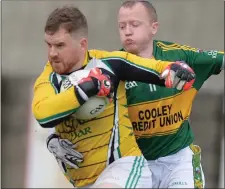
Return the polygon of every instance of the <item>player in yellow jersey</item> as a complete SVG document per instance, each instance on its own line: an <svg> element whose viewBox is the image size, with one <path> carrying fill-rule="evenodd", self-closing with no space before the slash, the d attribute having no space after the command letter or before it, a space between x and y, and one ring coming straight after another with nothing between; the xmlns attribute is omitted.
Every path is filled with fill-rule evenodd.
<svg viewBox="0 0 225 189"><path fill-rule="evenodd" d="M87 33L87 24L85 16L77 8L71 7L63 7L55 10L51 13L46 23L45 30L45 40L48 45L48 56L49 62L45 67L41 74L35 82L32 109L35 117L41 126L45 128L55 128L54 133L48 138L47 147L55 156L66 176L75 187L94 187L147 188L151 188L151 173L148 168L147 163L137 145L133 132L132 126L128 117L124 85L123 80L136 80L144 82L151 82L157 85L170 87L173 86L181 89L186 86L191 87L191 83L194 79L194 74L183 64L158 61L154 60L141 58L126 52L109 52L93 50L88 52ZM80 106L90 97L94 95L102 95L99 91L104 91L104 95L107 96L112 92L114 93L114 104L112 103L107 107L105 111L93 120L83 121L77 120L72 116L76 109ZM60 93L60 83L58 79L60 75L66 76L74 71L88 67L92 68L91 74L76 85L73 86L64 92ZM159 74L163 72L165 81L160 78ZM111 83L110 85L105 85L105 81Z"/></svg>
<svg viewBox="0 0 225 189"><path fill-rule="evenodd" d="M190 115L192 104L196 94L203 84L211 75L215 75L224 69L224 52L220 52L215 50L209 51L205 51L187 46L165 41L153 40L154 35L157 33L158 26L156 10L149 1L136 0L124 1L119 11L118 18L118 22L121 41L125 51L132 53L145 58L152 58L156 60L162 60L173 61L178 60L187 62L193 69L196 75L196 79L192 89L188 91L184 91L180 92L175 89L169 89L157 86L153 84L147 84L139 82L126 81L126 90L129 113L129 118L131 119L138 145L147 160L153 175L152 179L153 183L153 188L200 188L204 187L204 176L201 164L201 149L197 146L193 145L194 137L188 119Z"/></svg>

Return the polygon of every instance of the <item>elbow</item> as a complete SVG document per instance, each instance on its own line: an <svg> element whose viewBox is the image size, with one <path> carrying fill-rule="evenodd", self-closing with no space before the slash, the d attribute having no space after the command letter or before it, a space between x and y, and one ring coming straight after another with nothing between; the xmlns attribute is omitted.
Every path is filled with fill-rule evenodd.
<svg viewBox="0 0 225 189"><path fill-rule="evenodd" d="M40 120L42 116L42 111L41 113L40 108L38 104L32 103L32 112L36 120Z"/></svg>
<svg viewBox="0 0 225 189"><path fill-rule="evenodd" d="M62 123L63 123L66 118L62 118L60 119L49 121L44 122L39 120L40 121L37 120L42 128L53 128Z"/></svg>
<svg viewBox="0 0 225 189"><path fill-rule="evenodd" d="M42 128L52 128L56 126L55 124L48 120L46 119L48 118L44 118L43 111L41 109L40 104L34 103L32 103L32 112L34 117Z"/></svg>

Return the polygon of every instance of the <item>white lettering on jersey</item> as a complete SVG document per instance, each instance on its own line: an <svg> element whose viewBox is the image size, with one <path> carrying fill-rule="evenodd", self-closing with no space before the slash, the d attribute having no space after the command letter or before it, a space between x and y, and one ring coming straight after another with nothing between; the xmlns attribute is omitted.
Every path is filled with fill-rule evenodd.
<svg viewBox="0 0 225 189"><path fill-rule="evenodd" d="M216 58L217 56L218 51L214 50L210 50L212 51L208 51L208 55L211 56L213 57L211 58Z"/></svg>
<svg viewBox="0 0 225 189"><path fill-rule="evenodd" d="M136 87L138 87L137 83L134 81L126 81L125 84L125 89L130 89Z"/></svg>
<svg viewBox="0 0 225 189"><path fill-rule="evenodd" d="M157 90L156 87L157 86L153 84L149 84L150 91L152 92Z"/></svg>

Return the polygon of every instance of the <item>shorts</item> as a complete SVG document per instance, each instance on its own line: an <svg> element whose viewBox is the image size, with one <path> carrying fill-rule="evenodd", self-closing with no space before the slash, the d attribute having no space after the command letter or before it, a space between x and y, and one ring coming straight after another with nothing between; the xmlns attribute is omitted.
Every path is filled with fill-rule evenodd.
<svg viewBox="0 0 225 189"><path fill-rule="evenodd" d="M191 145L181 150L175 154L159 158L156 160L152 160L148 161L149 167L150 168L152 172L152 176L153 188L204 188L205 184L204 174L202 169L201 162L201 150L199 146Z"/></svg>
<svg viewBox="0 0 225 189"><path fill-rule="evenodd" d="M86 188L89 187L97 188L100 186L98 185L106 184L110 184L119 186L121 188L152 188L152 174L148 166L147 160L142 156L126 156L128 157L123 157L115 161L106 168L98 178L94 184L92 185L86 186Z"/></svg>

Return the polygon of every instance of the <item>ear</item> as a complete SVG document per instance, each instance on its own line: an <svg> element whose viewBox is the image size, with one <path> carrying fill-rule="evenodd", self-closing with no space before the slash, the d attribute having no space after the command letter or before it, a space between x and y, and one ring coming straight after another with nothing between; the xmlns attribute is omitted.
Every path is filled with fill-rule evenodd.
<svg viewBox="0 0 225 189"><path fill-rule="evenodd" d="M88 47L88 42L87 38L82 38L80 41L80 46L82 50L87 51Z"/></svg>
<svg viewBox="0 0 225 189"><path fill-rule="evenodd" d="M156 34L158 30L159 24L158 22L153 22L152 25L152 34L155 35Z"/></svg>

